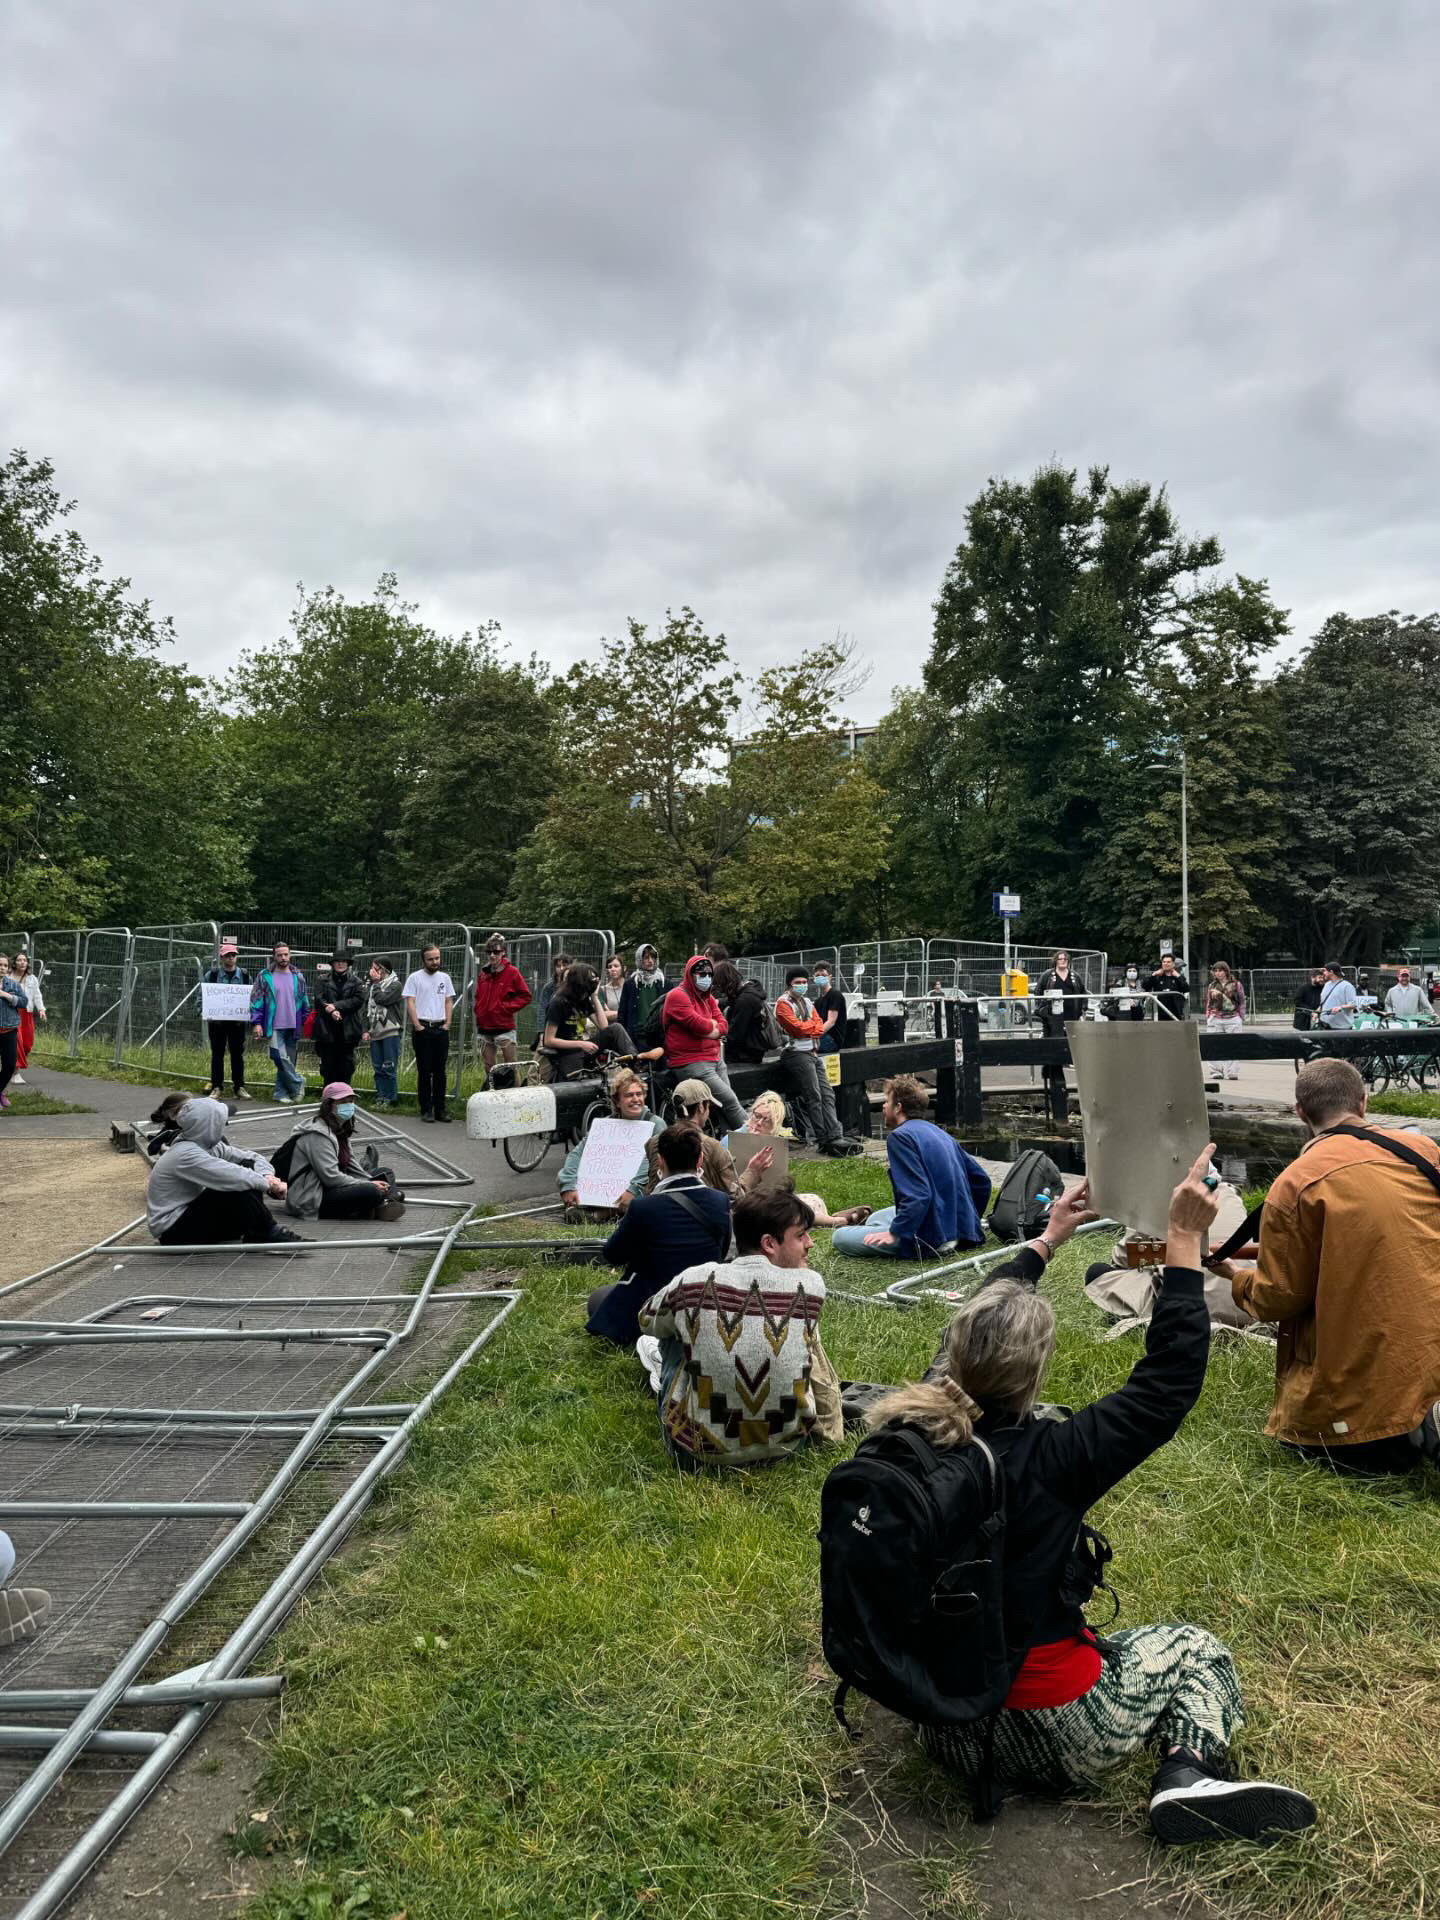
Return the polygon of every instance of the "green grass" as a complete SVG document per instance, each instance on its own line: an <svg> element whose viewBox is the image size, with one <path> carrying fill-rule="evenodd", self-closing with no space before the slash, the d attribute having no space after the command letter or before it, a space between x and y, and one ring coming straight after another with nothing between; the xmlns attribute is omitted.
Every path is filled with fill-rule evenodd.
<svg viewBox="0 0 1440 1920"><path fill-rule="evenodd" d="M290 1685L262 1799L290 1846L294 1869L248 1910L254 1920L346 1912L424 1920L627 1920L657 1914L707 1920L853 1915L863 1907L835 1810L855 1760L829 1716L830 1677L819 1658L815 1528L826 1454L726 1477L679 1476L667 1462L634 1359L583 1335L583 1300L596 1271L531 1263L525 1297L503 1334L422 1430L406 1468L387 1485L354 1552L306 1602L281 1643ZM1180 1435L1096 1510L1113 1544L1122 1622L1193 1618L1233 1646L1250 1712L1241 1765L1308 1786L1322 1810L1316 1832L1263 1852L1238 1846L1151 1853L1155 1881L1201 1892L1222 1912L1313 1920L1385 1920L1417 1912L1440 1878L1434 1754L1440 1731L1440 1484L1352 1485L1284 1458L1261 1437L1274 1361L1259 1342L1217 1344L1202 1402ZM1120 1384L1139 1351L1133 1339L1106 1344L1079 1284L1097 1244L1082 1239L1055 1261L1045 1283L1061 1319L1049 1394L1076 1405ZM833 1300L825 1308L825 1342L843 1377L912 1377L932 1355L947 1309L882 1312ZM805 1164L802 1177L833 1205L888 1197L882 1167L854 1162ZM946 1842L927 1864L932 1915L962 1910L965 1860ZM1122 1826L1140 1821L1145 1769L1136 1761L1098 1796ZM894 1271L882 1263L838 1260L825 1248L820 1262L838 1286L875 1292ZM898 1772L953 1818L965 1797L942 1776L912 1759Z"/></svg>
<svg viewBox="0 0 1440 1920"><path fill-rule="evenodd" d="M69 1103L27 1086L16 1088L12 1082L7 1090L10 1106L8 1112L0 1112L0 1121L30 1117L60 1114L82 1114L94 1111L86 1106Z"/></svg>
<svg viewBox="0 0 1440 1920"><path fill-rule="evenodd" d="M1368 1109L1372 1112L1419 1118L1440 1119L1440 1094L1388 1092L1371 1098L1368 1103Z"/></svg>

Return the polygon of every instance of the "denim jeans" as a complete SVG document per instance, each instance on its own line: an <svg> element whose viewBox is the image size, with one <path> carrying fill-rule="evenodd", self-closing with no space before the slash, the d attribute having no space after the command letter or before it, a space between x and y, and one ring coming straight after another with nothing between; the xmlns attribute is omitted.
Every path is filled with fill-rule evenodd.
<svg viewBox="0 0 1440 1920"><path fill-rule="evenodd" d="M672 1068L677 1080L697 1079L708 1087L728 1127L744 1129L746 1123L746 1111L732 1088L723 1063L692 1063Z"/></svg>
<svg viewBox="0 0 1440 1920"><path fill-rule="evenodd" d="M370 1051L377 1097L385 1102L394 1102L398 1096L398 1063L402 1036L398 1031L370 1042Z"/></svg>
<svg viewBox="0 0 1440 1920"><path fill-rule="evenodd" d="M831 1241L832 1250L850 1257L908 1258L912 1256L903 1243L892 1246L871 1247L865 1244L866 1234L892 1231L896 1210L893 1206L876 1210L862 1225L837 1228L832 1232Z"/></svg>
<svg viewBox="0 0 1440 1920"><path fill-rule="evenodd" d="M304 1078L296 1066L297 1034L295 1029L274 1029L269 1042L269 1054L276 1067L276 1078L273 1099L277 1101L298 1097L304 1091Z"/></svg>

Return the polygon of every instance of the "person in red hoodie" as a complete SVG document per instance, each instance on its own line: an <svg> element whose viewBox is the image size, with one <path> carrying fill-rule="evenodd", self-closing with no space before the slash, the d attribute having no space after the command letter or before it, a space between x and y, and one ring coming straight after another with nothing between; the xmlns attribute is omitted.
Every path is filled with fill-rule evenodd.
<svg viewBox="0 0 1440 1920"><path fill-rule="evenodd" d="M714 964L707 955L697 954L687 962L682 982L667 993L663 1007L664 1046L667 1064L708 1085L728 1127L744 1128L746 1112L730 1084L721 1049L729 1027L724 1013L713 993Z"/></svg>
<svg viewBox="0 0 1440 1920"><path fill-rule="evenodd" d="M503 935L494 932L486 942L484 963L477 974L474 1001L475 1024L488 1080L498 1057L508 1066L516 1061L516 1014L532 1001L531 991L522 974L509 960L507 943Z"/></svg>

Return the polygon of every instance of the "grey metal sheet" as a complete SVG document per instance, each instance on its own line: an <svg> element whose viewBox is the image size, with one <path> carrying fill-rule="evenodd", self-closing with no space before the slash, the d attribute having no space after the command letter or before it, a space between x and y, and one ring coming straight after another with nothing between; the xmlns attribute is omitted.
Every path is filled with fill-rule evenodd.
<svg viewBox="0 0 1440 1920"><path fill-rule="evenodd" d="M1087 1175L1092 1206L1142 1235L1164 1240L1172 1189L1210 1139L1197 1025L1192 1022L1073 1022L1066 1027L1079 1088Z"/></svg>

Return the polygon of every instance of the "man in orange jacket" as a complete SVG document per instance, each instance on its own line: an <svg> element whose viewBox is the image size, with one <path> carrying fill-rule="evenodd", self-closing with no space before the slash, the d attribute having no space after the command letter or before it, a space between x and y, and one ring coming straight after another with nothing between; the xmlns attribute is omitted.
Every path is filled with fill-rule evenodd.
<svg viewBox="0 0 1440 1920"><path fill-rule="evenodd" d="M853 1150L847 1146L818 1048L825 1022L809 997L809 969L796 966L787 971L786 992L776 1004L776 1019L786 1039L781 1066L789 1091L803 1116L807 1135L820 1152L830 1157L844 1157Z"/></svg>

